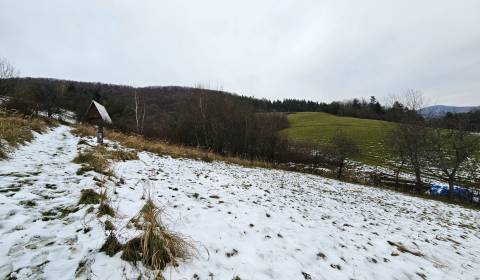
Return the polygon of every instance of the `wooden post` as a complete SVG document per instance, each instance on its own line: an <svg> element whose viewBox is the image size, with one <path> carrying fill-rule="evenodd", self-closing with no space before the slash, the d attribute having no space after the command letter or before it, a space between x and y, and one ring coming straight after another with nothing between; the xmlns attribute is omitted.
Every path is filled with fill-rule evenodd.
<svg viewBox="0 0 480 280"><path fill-rule="evenodd" d="M87 109L86 118L87 122L88 122L95 125L97 141L98 144L103 144L104 133L103 126L111 124L112 122L110 117L104 106L93 100L88 110Z"/></svg>
<svg viewBox="0 0 480 280"><path fill-rule="evenodd" d="M96 129L97 143L99 144L103 144L103 126L99 125L97 127L96 125Z"/></svg>

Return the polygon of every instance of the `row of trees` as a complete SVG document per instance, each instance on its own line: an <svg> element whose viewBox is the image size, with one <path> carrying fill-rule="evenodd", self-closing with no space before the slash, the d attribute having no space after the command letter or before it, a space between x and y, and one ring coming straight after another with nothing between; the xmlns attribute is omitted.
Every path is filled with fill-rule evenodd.
<svg viewBox="0 0 480 280"><path fill-rule="evenodd" d="M455 124L459 122L463 123L466 130L474 132L480 132L480 107L479 109L466 113L448 113L443 117L436 120L438 122L446 128L452 129L455 128Z"/></svg>

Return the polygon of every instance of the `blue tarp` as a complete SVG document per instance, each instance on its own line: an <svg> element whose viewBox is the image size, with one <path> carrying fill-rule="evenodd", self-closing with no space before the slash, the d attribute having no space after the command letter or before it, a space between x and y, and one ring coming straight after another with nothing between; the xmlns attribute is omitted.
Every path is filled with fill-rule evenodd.
<svg viewBox="0 0 480 280"><path fill-rule="evenodd" d="M465 188L457 187L459 186L454 186L453 195L464 200L469 200L469 201L473 200L474 194L473 192ZM449 194L449 187L446 185L441 185L435 184L430 187L430 194L433 196L448 196Z"/></svg>

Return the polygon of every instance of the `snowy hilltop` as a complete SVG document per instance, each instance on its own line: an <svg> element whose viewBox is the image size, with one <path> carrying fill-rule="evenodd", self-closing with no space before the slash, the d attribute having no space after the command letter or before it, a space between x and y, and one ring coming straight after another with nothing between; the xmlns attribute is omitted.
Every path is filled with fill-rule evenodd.
<svg viewBox="0 0 480 280"><path fill-rule="evenodd" d="M207 162L128 150L118 143L107 141L106 150L111 153L124 149L136 155L128 158L108 159L107 173L72 162L79 154L95 147L94 138L73 135L69 126L58 126L43 134L37 134L33 141L19 148L0 164L0 279L131 279L156 277L145 264L126 261L120 246L109 256L103 245L114 234L120 245L141 234L135 217L144 210L148 199L160 207L162 222L170 230L184 237L192 247L191 256L173 266L168 264L161 273L165 279L453 279L480 279L480 212L451 204L419 198L381 189L345 183L312 175L260 168L248 168L221 162ZM98 203L78 203L87 188L103 196L111 209L105 212Z"/></svg>

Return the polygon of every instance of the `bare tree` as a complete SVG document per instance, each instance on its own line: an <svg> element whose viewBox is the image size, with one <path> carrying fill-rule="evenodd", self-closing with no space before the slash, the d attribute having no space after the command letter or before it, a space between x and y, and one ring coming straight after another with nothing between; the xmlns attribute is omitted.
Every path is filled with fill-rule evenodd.
<svg viewBox="0 0 480 280"><path fill-rule="evenodd" d="M426 103L424 95L419 91L411 89L408 89L404 94L402 103L406 105L411 111L417 112L424 107L425 103Z"/></svg>
<svg viewBox="0 0 480 280"><path fill-rule="evenodd" d="M5 59L0 57L0 95L4 95L8 93L8 91L13 89L13 83L8 80L19 76L20 75L18 70L11 64Z"/></svg>
<svg viewBox="0 0 480 280"><path fill-rule="evenodd" d="M423 188L423 180L422 182L423 170L426 163L425 159L426 159L427 144L426 139L427 138L426 127L420 124L402 124L396 124L388 136L386 142L392 152L402 164L407 163L409 167L411 167L414 174L415 175L416 187L417 192L422 192Z"/></svg>
<svg viewBox="0 0 480 280"><path fill-rule="evenodd" d="M339 180L342 176L348 159L354 157L360 153L359 147L355 140L349 137L342 132L338 130L329 140L324 152L329 161L334 164L337 168L337 177Z"/></svg>
<svg viewBox="0 0 480 280"><path fill-rule="evenodd" d="M412 90L408 90L400 99L399 103L405 104L407 111L405 111L400 119L400 123L396 123L394 127L387 136L385 142L392 152L402 164L406 162L413 170L416 182L416 191L420 193L423 189L424 185L422 179L423 171L426 162L427 140L427 130L425 122L418 112L423 107L424 99L420 92Z"/></svg>
<svg viewBox="0 0 480 280"><path fill-rule="evenodd" d="M6 79L13 78L19 76L19 71L11 64L5 59L4 58L0 58L0 79Z"/></svg>
<svg viewBox="0 0 480 280"><path fill-rule="evenodd" d="M443 174L449 185L449 195L451 199L453 196L454 186L458 178L458 174L463 170L467 171L468 167L467 164L469 159L474 158L480 150L480 142L479 137L475 136L464 130L464 127L459 120L456 120L456 129L451 129L447 130L440 128L432 129L429 135L429 150L428 155L429 163L440 170Z"/></svg>
<svg viewBox="0 0 480 280"><path fill-rule="evenodd" d="M146 106L145 101L143 95L142 96L138 94L136 89L135 88L134 95L134 103L135 105L134 109L135 113L136 125L137 133L139 134L143 134L144 124L146 113Z"/></svg>

